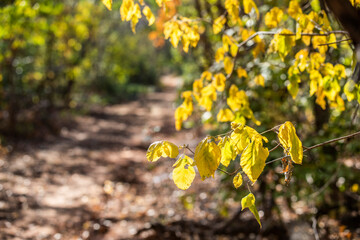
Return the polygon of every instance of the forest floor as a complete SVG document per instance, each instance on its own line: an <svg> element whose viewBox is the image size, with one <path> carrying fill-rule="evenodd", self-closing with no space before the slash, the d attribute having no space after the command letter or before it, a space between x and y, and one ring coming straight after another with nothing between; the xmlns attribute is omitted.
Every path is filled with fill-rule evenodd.
<svg viewBox="0 0 360 240"><path fill-rule="evenodd" d="M71 127L63 127L59 136L47 137L46 141L21 141L13 146L13 151L0 161L0 239L80 239L124 239L133 237L139 229L151 227L153 223L174 221L188 219L197 220L214 218L216 205L211 201L207 201L216 190L216 185L214 181L201 182L196 188L191 188L185 192L177 189L171 178L173 160L163 159L153 164L146 161L146 150L150 143L164 138L177 144L186 144L194 145L198 139L191 131L176 132L173 124L174 102L177 96L176 89L181 82L179 78L168 76L162 79L162 90L140 97L140 99L122 104L92 109L88 115L76 117ZM193 203L195 194L199 200L196 204ZM152 232L140 234L142 238Z"/></svg>
<svg viewBox="0 0 360 240"><path fill-rule="evenodd" d="M213 233L224 229L224 219L219 217L219 180L209 180L202 182L198 176L192 186L186 191L179 190L172 181L171 175L173 160L161 159L154 164L146 161L146 150L150 143L158 140L165 139L180 145L185 143L194 146L203 136L202 131L187 130L176 132L173 124L174 102L177 96L176 89L181 83L181 79L171 76L163 77L161 91L150 93L136 100L122 104L95 108L85 115L76 117L70 126L61 128L59 136L47 137L46 141L20 141L15 144L12 151L4 158L0 160L0 239L131 239L135 238L148 239L214 239L213 235L204 235L201 231ZM256 222L249 211L240 217L250 220L243 224L236 224L235 228L242 228L246 231L260 231ZM296 224L297 232L305 232L306 236L300 235L300 239L313 239L310 225ZM226 211L230 216L235 215L240 203L228 201ZM222 236L215 239L255 239L257 234L239 235L231 237ZM277 237L267 239L285 239L283 229L272 230Z"/></svg>

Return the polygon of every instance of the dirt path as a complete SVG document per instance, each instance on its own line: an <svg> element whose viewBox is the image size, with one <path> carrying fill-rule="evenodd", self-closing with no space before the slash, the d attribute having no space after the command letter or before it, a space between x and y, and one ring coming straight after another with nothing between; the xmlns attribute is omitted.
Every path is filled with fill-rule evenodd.
<svg viewBox="0 0 360 240"><path fill-rule="evenodd" d="M180 83L180 79L173 77L166 77L161 80L164 87L161 92L152 93L136 101L95 110L88 115L76 118L77 127L62 130L60 136L45 142L25 142L17 146L15 151L0 162L0 239L80 239L113 239L130 238L140 229L158 221L164 222L183 219L213 218L213 206L207 207L212 202L206 201L214 186L212 182L202 184L185 192L178 190L171 180L171 160L164 160L152 165L146 161L145 153L149 143L161 139L167 139L179 144L187 143L194 144L197 140L191 131L176 133L173 124L174 100L176 96L176 86ZM194 193L198 193L195 198L201 198L193 205ZM187 212L186 208L195 210Z"/></svg>

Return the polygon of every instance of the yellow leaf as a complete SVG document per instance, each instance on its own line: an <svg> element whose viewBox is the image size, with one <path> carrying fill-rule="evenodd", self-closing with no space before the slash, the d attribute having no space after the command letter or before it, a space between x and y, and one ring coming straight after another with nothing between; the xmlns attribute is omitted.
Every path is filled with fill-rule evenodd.
<svg viewBox="0 0 360 240"><path fill-rule="evenodd" d="M214 174L220 163L221 157L221 151L219 147L208 137L207 137L198 144L195 151L194 159L202 180L211 176L215 177L214 176Z"/></svg>
<svg viewBox="0 0 360 240"><path fill-rule="evenodd" d="M248 76L246 70L241 67L238 67L237 70L237 74L240 79L242 77L247 78Z"/></svg>
<svg viewBox="0 0 360 240"><path fill-rule="evenodd" d="M235 188L239 188L242 184L243 183L243 179L241 173L236 173L238 174L234 177L233 182Z"/></svg>
<svg viewBox="0 0 360 240"><path fill-rule="evenodd" d="M356 98L357 92L357 87L354 81L350 79L345 85L344 88L344 92L347 98L347 99L349 102Z"/></svg>
<svg viewBox="0 0 360 240"><path fill-rule="evenodd" d="M195 177L195 171L193 167L191 166L193 161L192 159L185 155L181 156L174 166L175 167L173 171L172 176L174 182L178 188L184 190L188 189L191 185Z"/></svg>
<svg viewBox="0 0 360 240"><path fill-rule="evenodd" d="M302 11L299 5L298 0L291 0L289 4L288 13L290 16L296 20L300 17L301 17L302 13Z"/></svg>
<svg viewBox="0 0 360 240"><path fill-rule="evenodd" d="M242 210L246 209L244 208L250 208L248 209L252 212L260 226L261 228L261 224L259 215L255 205L255 198L253 194L251 193L249 194L241 200Z"/></svg>
<svg viewBox="0 0 360 240"><path fill-rule="evenodd" d="M283 15L283 11L277 7L275 7L270 10L270 11L266 13L265 18L265 22L266 26L270 28L274 28L278 26L278 25L282 19Z"/></svg>
<svg viewBox="0 0 360 240"><path fill-rule="evenodd" d="M312 43L314 48L319 50L320 54L325 54L328 49L328 46L327 45L323 45L327 43L326 38L326 36L313 36L312 39Z"/></svg>
<svg viewBox="0 0 360 240"><path fill-rule="evenodd" d="M231 58L229 57L225 57L224 62L224 67L225 71L228 75L232 73L234 65L234 64Z"/></svg>
<svg viewBox="0 0 360 240"><path fill-rule="evenodd" d="M225 23L226 23L226 17L223 15L221 15L221 16L215 19L213 25L213 30L214 34L219 34L217 33L221 32L222 28L223 28Z"/></svg>
<svg viewBox="0 0 360 240"><path fill-rule="evenodd" d="M176 21L169 21L164 24L164 33L165 39L170 39L171 44L176 48L177 47L182 35L182 32L179 25Z"/></svg>
<svg viewBox="0 0 360 240"><path fill-rule="evenodd" d="M102 2L107 8L107 9L111 11L112 9L112 0L102 0Z"/></svg>
<svg viewBox="0 0 360 240"><path fill-rule="evenodd" d="M264 77L260 74L261 75L257 75L254 79L254 83L255 81L256 85L259 85L263 87L265 86L265 81Z"/></svg>
<svg viewBox="0 0 360 240"><path fill-rule="evenodd" d="M334 66L334 74L336 78L340 80L342 78L346 78L345 70L345 66L341 64L338 64Z"/></svg>
<svg viewBox="0 0 360 240"><path fill-rule="evenodd" d="M322 75L318 72L320 71L314 70L313 69L310 73L310 96L312 96L315 92L316 94L319 85L321 84L322 80Z"/></svg>
<svg viewBox="0 0 360 240"><path fill-rule="evenodd" d="M215 87L217 91L221 92L224 91L225 87L226 77L221 73L219 73L214 75L214 78L212 83L214 87Z"/></svg>
<svg viewBox="0 0 360 240"><path fill-rule="evenodd" d="M235 159L237 155L235 149L234 151L234 146L230 143L230 139L229 137L225 137L223 138L222 138L218 145L221 149L221 161L220 159L221 164L225 166L227 168L230 162L230 161Z"/></svg>
<svg viewBox="0 0 360 240"><path fill-rule="evenodd" d="M293 32L287 29L283 29L280 33L276 34L271 42L271 46L270 47L275 51L277 51L283 62L284 60L284 58L288 55L291 50L294 45L295 47L295 36L291 34L293 34Z"/></svg>
<svg viewBox="0 0 360 240"><path fill-rule="evenodd" d="M133 13L134 4L133 0L123 0L123 1L120 8L120 12L122 21L130 21L132 17Z"/></svg>
<svg viewBox="0 0 360 240"><path fill-rule="evenodd" d="M290 84L287 87L287 88L293 99L295 99L297 95L299 89L299 85L300 79L299 75L293 75L289 77Z"/></svg>
<svg viewBox="0 0 360 240"><path fill-rule="evenodd" d="M257 15L257 18L259 18L259 12L257 7L253 0L244 0L243 2L244 8L244 12L247 14L249 14L252 9L254 8L255 11Z"/></svg>
<svg viewBox="0 0 360 240"><path fill-rule="evenodd" d="M178 147L174 144L170 142L166 141L157 141L150 145L147 151L147 154L146 154L148 161L153 162L157 161L160 157L166 157L175 158L178 156L179 152L179 151Z"/></svg>
<svg viewBox="0 0 360 240"><path fill-rule="evenodd" d="M212 76L211 72L207 71L204 71L201 76L201 80L206 79L208 81L210 81L212 77Z"/></svg>
<svg viewBox="0 0 360 240"><path fill-rule="evenodd" d="M279 140L283 147L286 154L290 156L293 162L297 164L302 164L303 154L303 149L302 144L297 135L296 136L296 131L292 123L288 121L286 122L280 126L278 136Z"/></svg>
<svg viewBox="0 0 360 240"><path fill-rule="evenodd" d="M246 147L242 153L240 161L240 164L244 172L249 178L252 182L255 182L262 172L265 166L265 162L269 154L269 153L268 149L263 147L262 138L258 137L257 137L252 139L252 140Z"/></svg>
<svg viewBox="0 0 360 240"><path fill-rule="evenodd" d="M152 12L150 8L147 6L146 5L143 9L143 13L148 21L148 25L150 26L151 25L155 22L155 17Z"/></svg>
<svg viewBox="0 0 360 240"><path fill-rule="evenodd" d="M218 48L215 54L215 61L218 63L224 59L225 50L221 47L219 48Z"/></svg>
<svg viewBox="0 0 360 240"><path fill-rule="evenodd" d="M333 48L337 49L337 47L336 40L337 42L335 34L334 35L333 33L329 35L328 40L329 43L333 43L334 44L330 44L329 47L333 47Z"/></svg>
<svg viewBox="0 0 360 240"><path fill-rule="evenodd" d="M240 21L239 14L239 10L240 4L238 0L225 0L225 4L224 2L225 8L230 16L233 23Z"/></svg>
<svg viewBox="0 0 360 240"><path fill-rule="evenodd" d="M302 73L306 68L307 64L307 63L309 52L307 49L303 49L296 53L295 58L296 59L295 66L297 66Z"/></svg>
<svg viewBox="0 0 360 240"><path fill-rule="evenodd" d="M231 56L235 57L236 56L238 51L238 47L237 44L233 43L230 45L230 52Z"/></svg>
<svg viewBox="0 0 360 240"><path fill-rule="evenodd" d="M235 116L234 115L230 109L221 109L218 114L217 117L217 121L220 122L226 122L233 121Z"/></svg>

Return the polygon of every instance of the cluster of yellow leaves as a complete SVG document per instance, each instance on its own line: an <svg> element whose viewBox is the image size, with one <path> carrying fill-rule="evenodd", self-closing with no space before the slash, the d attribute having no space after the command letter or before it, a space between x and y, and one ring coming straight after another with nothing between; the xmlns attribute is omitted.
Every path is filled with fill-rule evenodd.
<svg viewBox="0 0 360 240"><path fill-rule="evenodd" d="M244 124L246 123L246 119L251 119L256 125L260 125L259 121L255 119L253 112L250 108L250 106L248 98L244 90L240 90L235 86L237 85L231 85L230 89L229 90L229 95L227 99L227 104L230 108L235 114L236 117L235 117L234 121L240 123Z"/></svg>
<svg viewBox="0 0 360 240"><path fill-rule="evenodd" d="M283 15L283 12L280 8L276 7L275 7L270 10L270 11L266 13L265 18L265 22L266 26L270 28L274 28L278 26L278 25L282 19Z"/></svg>
<svg viewBox="0 0 360 240"><path fill-rule="evenodd" d="M166 141L158 141L151 144L148 149L146 156L148 160L148 161L153 162L157 161L160 157L166 157L175 158L178 156L179 152L179 151L178 147L174 144L170 142Z"/></svg>
<svg viewBox="0 0 360 240"><path fill-rule="evenodd" d="M155 22L155 17L152 12L150 8L146 6L143 0L139 0L140 6L138 3L134 3L134 0L123 0L123 1L120 8L120 12L122 21L130 21L131 23L131 28L134 33L135 33L135 29L138 22L141 17L142 17L140 4L141 5L143 6L142 12L148 21L150 26L151 25ZM112 10L112 0L102 0L102 3L109 9L107 10Z"/></svg>
<svg viewBox="0 0 360 240"><path fill-rule="evenodd" d="M326 99L328 99L331 108L336 108L342 112L345 108L345 104L340 95L341 90L340 81L341 79L346 78L345 70L345 66L341 64L338 64L334 66L330 63L325 63L325 55L318 52L309 53L308 49L301 49L295 56L295 64L289 68L288 72L290 84L287 87L294 99L298 92L298 83L301 81L300 76L300 72L306 72L309 74L310 82L310 94L311 96L315 94L317 98L315 102L324 109L326 108Z"/></svg>
<svg viewBox="0 0 360 240"><path fill-rule="evenodd" d="M193 111L193 107L192 92L190 91L186 91L182 93L182 97L184 98L184 102L176 109L175 114L175 124L176 130L180 130L183 122L187 120L190 115L191 115Z"/></svg>
<svg viewBox="0 0 360 240"><path fill-rule="evenodd" d="M275 35L270 44L270 47L269 51L272 52L277 52L279 55L282 61L284 61L284 59L290 52L293 46L295 46L295 38L294 34L291 30L285 29L282 30L282 31Z"/></svg>
<svg viewBox="0 0 360 240"><path fill-rule="evenodd" d="M349 80L345 85L344 88L344 92L349 102L355 99L360 103L360 88L359 84L356 84L353 80Z"/></svg>
<svg viewBox="0 0 360 240"><path fill-rule="evenodd" d="M199 27L197 23L197 22L191 20L187 18L182 17L181 19L177 20L171 20L165 23L164 27L164 31L165 39L170 39L171 44L176 48L181 39L182 42L183 48L183 50L188 53L189 47L189 46L196 47L198 42L200 39Z"/></svg>
<svg viewBox="0 0 360 240"><path fill-rule="evenodd" d="M357 7L358 9L360 6L360 0L350 0L350 1L352 5Z"/></svg>
<svg viewBox="0 0 360 240"><path fill-rule="evenodd" d="M215 172L221 164L226 167L240 155L240 160L239 162L243 172L251 182L255 182L263 171L269 154L268 148L262 145L268 142L267 138L258 133L255 129L232 121L231 125L232 131L224 136L211 137L209 136L203 139L197 146L194 153L194 160L185 154L179 155L179 148L174 144L167 141L159 141L150 145L147 152L147 159L151 162L155 162L161 157L177 158L177 160L173 165L174 169L172 175L173 180L177 187L183 190L189 189L196 175L194 166L196 166L202 180L215 176ZM290 156L291 160L298 164L302 164L303 152L302 144L297 135L294 127L291 122L286 122L278 128L278 138L284 150L285 156ZM251 193L242 199L242 209L248 208L254 215L261 226L259 216L255 206L255 196ZM235 188L239 188L243 183L243 177L241 172L238 172L233 179L233 184ZM206 72L204 78L206 78Z"/></svg>

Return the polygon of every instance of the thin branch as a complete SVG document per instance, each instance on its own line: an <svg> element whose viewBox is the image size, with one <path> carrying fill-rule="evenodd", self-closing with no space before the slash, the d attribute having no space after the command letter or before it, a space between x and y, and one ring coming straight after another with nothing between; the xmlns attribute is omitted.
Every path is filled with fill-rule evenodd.
<svg viewBox="0 0 360 240"><path fill-rule="evenodd" d="M270 150L269 149L269 153L277 149L281 144L279 142L275 147Z"/></svg>
<svg viewBox="0 0 360 240"><path fill-rule="evenodd" d="M329 140L322 143L317 144L309 147L302 147L304 148L303 152L306 152L315 148L317 148L331 143L339 141L360 135L360 131L353 133L345 136ZM291 157L288 155L266 162L266 164L269 164L280 160L287 157Z"/></svg>
<svg viewBox="0 0 360 240"><path fill-rule="evenodd" d="M312 226L315 238L315 240L320 240L319 235L317 229L317 221L315 217L313 215L312 220Z"/></svg>
<svg viewBox="0 0 360 240"><path fill-rule="evenodd" d="M315 148L335 142L346 139L359 135L360 135L360 131L356 132L342 137L337 138L321 143L315 145L307 148L307 149L304 150L304 152L308 151Z"/></svg>
<svg viewBox="0 0 360 240"><path fill-rule="evenodd" d="M339 40L334 42L326 43L318 45L319 46L327 46L328 45L335 44L347 41L351 41L351 39L341 39L343 40Z"/></svg>
<svg viewBox="0 0 360 240"><path fill-rule="evenodd" d="M296 33L286 33L276 32L264 31L260 31L255 33L248 38L242 42L238 44L239 49L240 48L246 44L247 42L251 40L257 36L262 35L275 35L277 34L285 36L296 36ZM339 30L337 31L331 31L323 33L300 33L302 37L303 36L328 36L331 34L339 34L348 35L348 32Z"/></svg>
<svg viewBox="0 0 360 240"><path fill-rule="evenodd" d="M356 119L359 108L359 104L360 105L358 102L357 105L352 117L351 124L351 126L353 126L355 119Z"/></svg>
<svg viewBox="0 0 360 240"><path fill-rule="evenodd" d="M195 154L194 151L193 152L187 144L185 147L185 148L189 150L192 154Z"/></svg>
<svg viewBox="0 0 360 240"><path fill-rule="evenodd" d="M230 176L231 174L228 172L220 168L216 169Z"/></svg>
<svg viewBox="0 0 360 240"><path fill-rule="evenodd" d="M308 197L313 198L317 196L325 190L332 182L336 180L336 178L338 175L340 169L338 166L336 171L330 178L320 189L313 193Z"/></svg>

